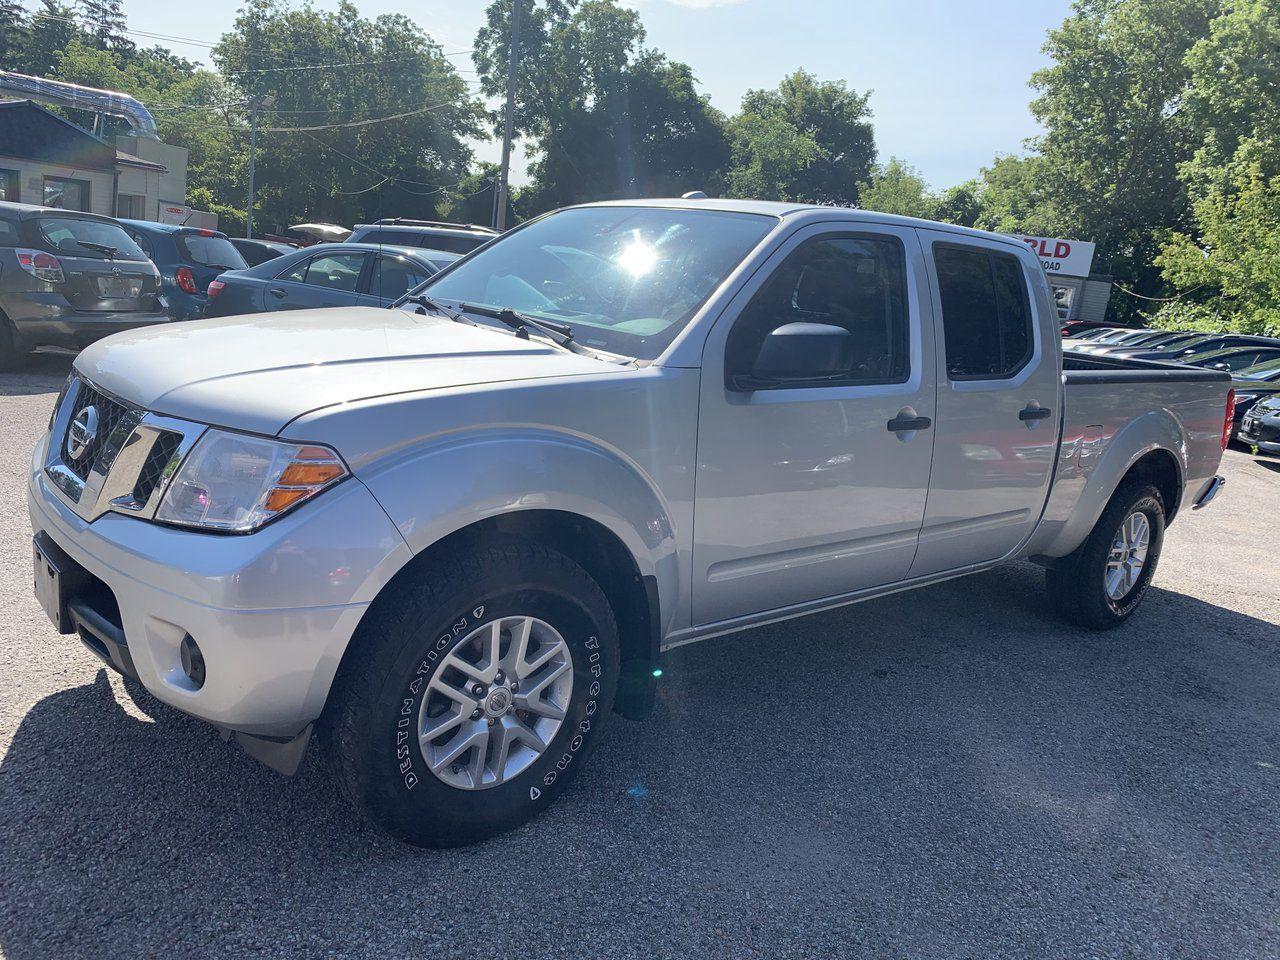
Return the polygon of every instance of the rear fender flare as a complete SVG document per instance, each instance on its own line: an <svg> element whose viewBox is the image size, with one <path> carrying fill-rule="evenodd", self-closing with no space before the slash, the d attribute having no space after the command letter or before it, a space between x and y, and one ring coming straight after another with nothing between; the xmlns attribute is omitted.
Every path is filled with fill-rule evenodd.
<svg viewBox="0 0 1280 960"><path fill-rule="evenodd" d="M1127 423L1110 441L1086 480L1085 485L1068 519L1050 544L1038 553L1050 557L1062 557L1072 552L1088 537L1123 479L1140 459L1155 450L1163 450L1172 455L1177 466L1180 489L1184 484L1187 471L1186 439L1179 421L1168 411L1161 409L1148 412ZM1169 504L1166 509L1173 511L1178 504Z"/></svg>

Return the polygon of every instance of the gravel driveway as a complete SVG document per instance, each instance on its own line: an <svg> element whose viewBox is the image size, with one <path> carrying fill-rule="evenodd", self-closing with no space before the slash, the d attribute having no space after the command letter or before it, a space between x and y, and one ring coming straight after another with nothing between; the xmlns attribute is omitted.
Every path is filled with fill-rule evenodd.
<svg viewBox="0 0 1280 960"><path fill-rule="evenodd" d="M313 754L293 781L261 768L215 734L110 674L72 638L57 636L32 598L24 474L67 363L43 358L36 374L0 378L0 951L6 958L205 957L790 957L1280 957L1280 565L1276 559L1279 464L1229 453L1226 491L1212 507L1172 526L1155 586L1134 622L1113 634L1083 634L1047 616L1038 568L1023 565L685 648L669 655L657 715L645 724L614 719L589 768L562 802L534 824L489 844L441 854L402 847L358 827Z"/></svg>

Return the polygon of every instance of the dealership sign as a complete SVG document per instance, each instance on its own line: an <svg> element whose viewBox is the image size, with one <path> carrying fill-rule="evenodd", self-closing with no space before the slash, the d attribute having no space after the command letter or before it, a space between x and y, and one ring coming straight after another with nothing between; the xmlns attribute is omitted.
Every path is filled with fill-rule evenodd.
<svg viewBox="0 0 1280 960"><path fill-rule="evenodd" d="M1026 243L1039 258L1046 273L1053 275L1063 275L1079 277L1088 277L1097 246L1092 242L1018 235L1018 239Z"/></svg>

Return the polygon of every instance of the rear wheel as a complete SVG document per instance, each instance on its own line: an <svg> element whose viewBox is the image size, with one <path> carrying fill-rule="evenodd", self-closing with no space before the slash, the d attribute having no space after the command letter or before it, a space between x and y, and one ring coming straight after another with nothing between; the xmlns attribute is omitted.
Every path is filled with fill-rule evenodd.
<svg viewBox="0 0 1280 960"><path fill-rule="evenodd" d="M322 731L338 780L354 804L374 824L399 839L422 846L449 847L481 840L523 824L551 804L581 767L611 710L618 670L618 639L612 610L596 582L575 561L539 544L524 541L440 557L381 597L352 642L358 645L340 673Z"/></svg>
<svg viewBox="0 0 1280 960"><path fill-rule="evenodd" d="M1149 484L1133 481L1122 485L1114 495L1089 537L1074 553L1046 573L1047 588L1058 611L1069 620L1090 629L1108 629L1119 625L1131 616L1147 592L1158 561L1164 535L1165 513L1163 502L1157 489Z"/></svg>
<svg viewBox="0 0 1280 960"><path fill-rule="evenodd" d="M15 330L11 321L0 313L0 371L11 371L17 369L21 361L27 354L19 347Z"/></svg>

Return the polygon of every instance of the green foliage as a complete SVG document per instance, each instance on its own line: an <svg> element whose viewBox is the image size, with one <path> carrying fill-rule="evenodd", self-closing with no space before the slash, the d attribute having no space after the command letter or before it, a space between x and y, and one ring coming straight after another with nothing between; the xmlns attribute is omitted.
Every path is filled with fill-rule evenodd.
<svg viewBox="0 0 1280 960"><path fill-rule="evenodd" d="M1189 303L1161 311L1163 316L1185 315L1202 324L1228 323L1240 331L1280 334L1280 95L1280 11L1273 2L1242 0L1213 22L1211 33L1194 46L1187 59L1191 72L1191 86L1186 99L1188 120L1202 144L1181 172L1192 196L1192 225L1169 236L1156 261L1166 279Z"/></svg>
<svg viewBox="0 0 1280 960"><path fill-rule="evenodd" d="M863 209L891 214L929 219L933 218L937 205L937 199L930 194L928 186L915 169L894 157L885 164L877 166L870 180L860 185L861 205Z"/></svg>
<svg viewBox="0 0 1280 960"><path fill-rule="evenodd" d="M847 90L844 82L822 82L801 69L782 80L777 90L751 90L744 97L740 111L729 123L733 157L727 177L730 193L758 198L826 204L854 205L858 200L859 185L870 177L876 153L868 103L870 94Z"/></svg>
<svg viewBox="0 0 1280 960"><path fill-rule="evenodd" d="M1042 160L1033 169L1039 224L1049 233L1093 239L1098 245L1097 266L1127 279L1138 293L1159 293L1161 278L1152 265L1160 231L1186 226L1189 204L1177 170L1194 152L1190 125L1182 100L1191 75L1185 57L1197 40L1207 35L1222 0L1076 0L1071 17L1050 34L1044 49L1054 63L1033 75L1032 84L1040 93L1030 106L1046 132L1032 142Z"/></svg>
<svg viewBox="0 0 1280 960"><path fill-rule="evenodd" d="M636 12L609 0L547 0L538 4L529 0L519 33L520 63L515 129L527 138L532 182L522 193L523 205L531 213L580 201L618 197L677 195L692 189L715 189L729 154L723 119L697 91L691 69L645 46L645 32ZM474 58L484 93L492 97L505 95L511 6L510 0L495 0L477 37Z"/></svg>
<svg viewBox="0 0 1280 960"><path fill-rule="evenodd" d="M17 69L25 60L30 39L30 30L24 5L18 0L0 0L0 65L13 65L11 69Z"/></svg>
<svg viewBox="0 0 1280 960"><path fill-rule="evenodd" d="M242 7L233 26L213 51L213 59L229 85L229 117L239 152L246 151L251 104L261 103L257 159L258 184L256 221L260 229L285 227L302 219L349 224L374 219L390 210L401 216L435 217L443 197L469 171L472 155L465 139L479 134L480 107L441 48L407 17L389 14L366 20L349 0L328 11L306 5L296 8L281 0L251 0ZM353 63L349 68L309 69L317 64ZM360 123L403 114L393 122Z"/></svg>

